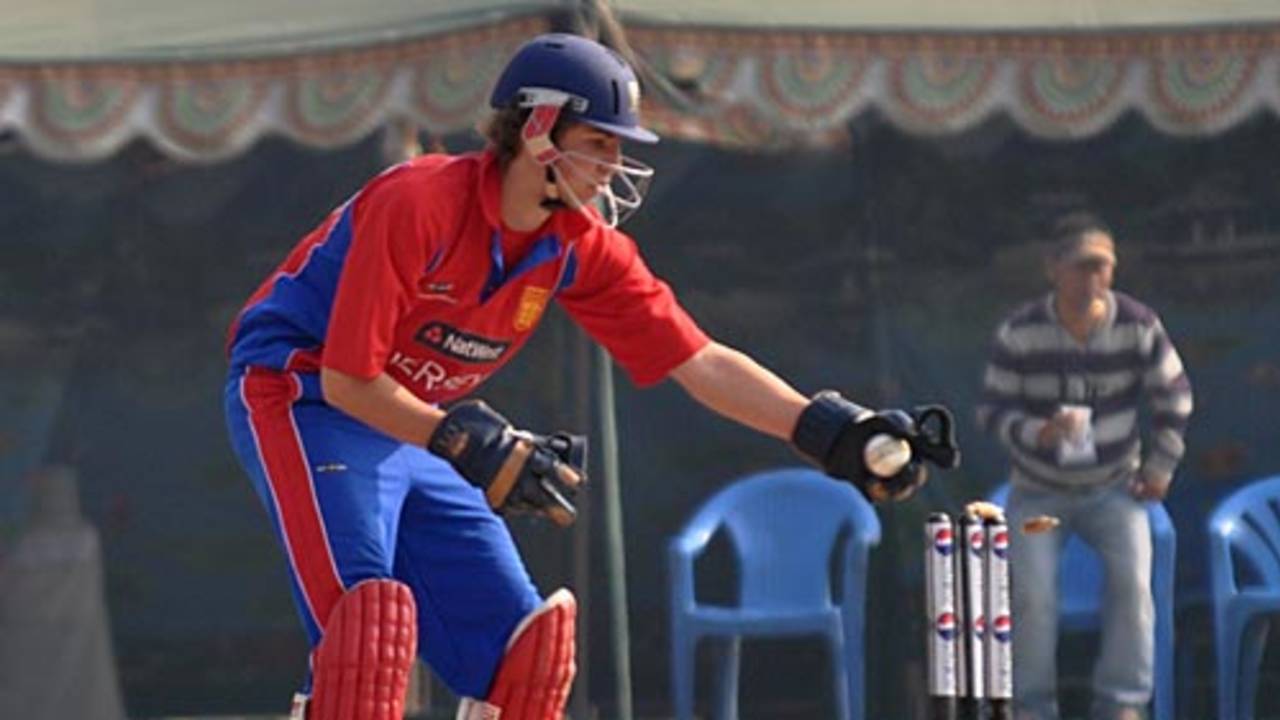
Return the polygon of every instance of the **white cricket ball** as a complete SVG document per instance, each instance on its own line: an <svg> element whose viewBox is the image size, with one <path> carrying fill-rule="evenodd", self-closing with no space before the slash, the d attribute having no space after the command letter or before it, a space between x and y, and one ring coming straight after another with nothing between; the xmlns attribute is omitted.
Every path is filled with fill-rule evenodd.
<svg viewBox="0 0 1280 720"><path fill-rule="evenodd" d="M880 433L869 438L864 448L864 463L868 470L875 475L883 477L890 477L896 474L909 463L912 457L911 447L907 441L885 433Z"/></svg>

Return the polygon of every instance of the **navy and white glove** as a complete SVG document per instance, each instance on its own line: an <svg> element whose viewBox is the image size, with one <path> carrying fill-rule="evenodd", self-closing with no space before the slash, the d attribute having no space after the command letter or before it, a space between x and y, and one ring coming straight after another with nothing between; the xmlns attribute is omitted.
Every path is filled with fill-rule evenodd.
<svg viewBox="0 0 1280 720"><path fill-rule="evenodd" d="M515 429L505 418L480 400L469 400L452 406L426 444L429 451L446 459L467 481L483 490L491 508L500 513L527 513L546 517L562 527L572 524L577 514L573 501L586 479L587 439L583 436L559 433L547 437Z"/></svg>
<svg viewBox="0 0 1280 720"><path fill-rule="evenodd" d="M960 457L954 438L952 414L944 407L936 405L917 408L912 414L898 409L873 411L853 403L834 391L824 391L815 395L802 413L792 434L792 444L804 456L819 465L828 475L849 481L874 503L909 499L927 480L926 460L945 469L958 466ZM869 441L880 433L906 441L911 450L911 457L897 472L887 476L874 473L866 464L866 449Z"/></svg>

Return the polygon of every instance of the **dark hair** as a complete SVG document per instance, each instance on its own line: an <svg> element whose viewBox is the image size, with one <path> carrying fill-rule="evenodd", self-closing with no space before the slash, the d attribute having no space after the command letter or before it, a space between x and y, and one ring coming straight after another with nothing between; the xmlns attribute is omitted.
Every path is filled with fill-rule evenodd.
<svg viewBox="0 0 1280 720"><path fill-rule="evenodd" d="M500 168L505 169L520 152L523 141L521 134L524 125L532 109L509 106L494 111L482 121L479 130L495 153ZM552 129L551 136L554 143L572 122L563 112Z"/></svg>
<svg viewBox="0 0 1280 720"><path fill-rule="evenodd" d="M1076 211L1061 216L1054 222L1050 234L1051 245L1055 250L1069 245L1080 237L1092 232L1100 232L1113 237L1112 229L1099 217L1091 212L1083 211Z"/></svg>

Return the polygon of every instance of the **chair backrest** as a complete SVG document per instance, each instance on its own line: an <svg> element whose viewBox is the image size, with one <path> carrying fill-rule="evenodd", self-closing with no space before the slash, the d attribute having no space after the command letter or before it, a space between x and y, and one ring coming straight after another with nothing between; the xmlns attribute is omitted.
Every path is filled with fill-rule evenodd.
<svg viewBox="0 0 1280 720"><path fill-rule="evenodd" d="M1257 584L1280 591L1280 475L1255 481L1236 490L1219 503L1209 518L1210 560L1215 594L1224 591L1232 595L1238 592L1243 579L1250 579ZM1243 561L1248 567L1237 567L1236 559ZM1246 576L1242 571L1251 571Z"/></svg>
<svg viewBox="0 0 1280 720"><path fill-rule="evenodd" d="M750 475L722 489L703 506L689 525L726 530L738 563L740 604L745 607L770 608L809 608L831 604L828 564L843 529L848 528L847 538L839 550L841 565L855 546L868 547L878 542L880 526L872 506L851 486L810 469L791 468Z"/></svg>

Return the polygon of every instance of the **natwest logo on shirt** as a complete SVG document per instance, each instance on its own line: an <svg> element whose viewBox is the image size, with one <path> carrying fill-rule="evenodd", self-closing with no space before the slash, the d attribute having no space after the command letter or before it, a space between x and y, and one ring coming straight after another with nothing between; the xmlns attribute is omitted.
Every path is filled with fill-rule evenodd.
<svg viewBox="0 0 1280 720"><path fill-rule="evenodd" d="M415 335L415 341L464 362L488 363L498 361L510 346L509 342L490 339L464 332L444 323L433 321L421 327Z"/></svg>

